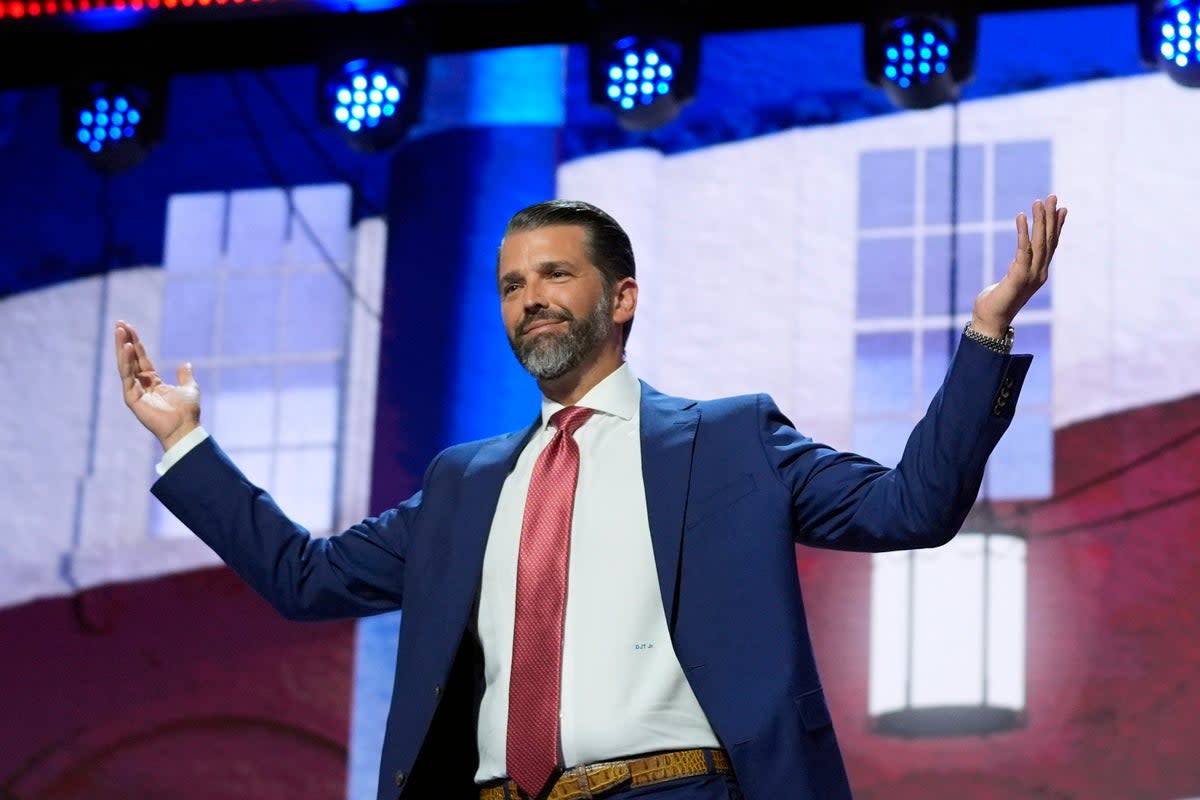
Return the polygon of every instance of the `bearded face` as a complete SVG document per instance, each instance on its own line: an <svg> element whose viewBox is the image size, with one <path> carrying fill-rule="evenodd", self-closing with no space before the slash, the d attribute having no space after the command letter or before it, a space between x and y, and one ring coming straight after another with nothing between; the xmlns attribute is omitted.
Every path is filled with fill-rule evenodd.
<svg viewBox="0 0 1200 800"><path fill-rule="evenodd" d="M527 314L509 339L510 346L522 366L535 378L549 380L560 377L576 367L609 336L613 328L611 298L607 292L602 292L599 299L586 316L580 319L568 310L543 308ZM548 322L562 324L544 325ZM532 327L533 333L526 335Z"/></svg>

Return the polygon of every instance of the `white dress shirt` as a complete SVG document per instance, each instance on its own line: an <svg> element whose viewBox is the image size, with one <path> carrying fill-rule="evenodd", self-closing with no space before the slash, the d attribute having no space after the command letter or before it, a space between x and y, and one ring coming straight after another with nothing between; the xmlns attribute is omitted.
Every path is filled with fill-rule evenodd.
<svg viewBox="0 0 1200 800"><path fill-rule="evenodd" d="M565 617L560 729L565 766L615 759L657 750L720 746L686 679L670 641L652 547L642 473L640 427L640 384L626 363L576 403L596 411L573 435L580 448L580 469L574 509ZM541 427L524 449L500 493L484 558L478 624L485 662L485 686L478 722L479 767L477 782L505 776L509 676L511 664L519 541L526 495L534 463L555 432L547 423L561 405L544 399Z"/></svg>
<svg viewBox="0 0 1200 800"><path fill-rule="evenodd" d="M163 454L162 458L156 465L156 473L161 476L165 474L167 470L181 459L188 452L207 438L208 432L200 425L184 436Z"/></svg>
<svg viewBox="0 0 1200 800"><path fill-rule="evenodd" d="M640 429L640 384L626 363L586 394L577 404L596 411L575 434L581 457L574 509L565 618L560 726L562 751L566 767L660 750L719 746L717 738L688 683L670 641L651 541L642 472ZM544 399L541 427L522 451L500 494L484 557L478 623L485 664L485 686L478 720L479 782L506 776L507 720L519 543L526 494L535 460L554 434L548 419L563 406ZM209 434L199 427L167 451L156 467L160 476Z"/></svg>

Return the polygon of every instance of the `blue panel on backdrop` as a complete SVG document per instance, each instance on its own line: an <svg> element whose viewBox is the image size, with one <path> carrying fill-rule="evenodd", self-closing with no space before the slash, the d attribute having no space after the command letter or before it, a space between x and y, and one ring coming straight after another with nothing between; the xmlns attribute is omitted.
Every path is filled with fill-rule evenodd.
<svg viewBox="0 0 1200 800"><path fill-rule="evenodd" d="M420 124L413 129L414 137L452 127L498 125L561 125L564 118L563 91L564 47L549 46L500 49L480 52L442 55L430 60L426 82L426 99Z"/></svg>
<svg viewBox="0 0 1200 800"><path fill-rule="evenodd" d="M391 169L392 193L380 365L374 480L375 505L395 502L398 487L413 487L429 459L450 443L499 433L526 424L538 411L536 387L510 353L500 320L495 278L496 251L507 217L524 205L553 196L557 132L555 128L524 126L452 129L411 142L395 155ZM407 443L404 453L388 449L396 440Z"/></svg>
<svg viewBox="0 0 1200 800"><path fill-rule="evenodd" d="M496 279L496 253L508 217L524 206L554 197L557 133L550 129L504 128L490 130L488 136L476 142L476 189L467 196L468 207L463 222L473 227L459 232L470 247L463 262L458 307L458 342L452 412L447 431L450 442L480 438L527 425L540 410L540 396L535 383L518 363L509 346L501 318Z"/></svg>
<svg viewBox="0 0 1200 800"><path fill-rule="evenodd" d="M511 354L501 323L495 275L496 253L506 220L524 205L554 197L558 156L558 128L562 120L561 49L531 48L447 57L430 66L435 88L427 96L423 127L397 151L389 167L389 237L376 414L376 439L371 508L383 509L415 490L429 460L444 446L522 427L538 413L540 400L536 385ZM385 718L394 678L396 620L386 619L359 622L348 792L349 800L374 800Z"/></svg>
<svg viewBox="0 0 1200 800"><path fill-rule="evenodd" d="M496 249L506 220L517 208L553 195L557 130L549 127L454 128L407 144L396 156L391 167L392 198L389 208L389 240L378 385L371 508L383 509L415 490L430 459L448 444L519 428L535 417L540 404L536 386L510 353L500 322L495 276ZM352 762L377 767L381 746L379 718L387 708L355 706L351 746ZM372 682L390 692L395 652L376 663L356 663L357 681ZM374 798L375 774L352 772L351 800ZM362 697L375 697L379 690L362 689Z"/></svg>

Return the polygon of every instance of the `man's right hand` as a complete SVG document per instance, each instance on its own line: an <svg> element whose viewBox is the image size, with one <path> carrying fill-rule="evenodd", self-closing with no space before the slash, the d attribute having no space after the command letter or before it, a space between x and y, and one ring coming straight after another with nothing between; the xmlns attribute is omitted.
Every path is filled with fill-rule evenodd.
<svg viewBox="0 0 1200 800"><path fill-rule="evenodd" d="M142 424L158 438L166 451L184 436L199 426L200 410L200 390L194 378L190 364L180 365L177 369L178 386L165 383L158 375L135 330L128 322L118 320L115 331L116 358L126 404Z"/></svg>

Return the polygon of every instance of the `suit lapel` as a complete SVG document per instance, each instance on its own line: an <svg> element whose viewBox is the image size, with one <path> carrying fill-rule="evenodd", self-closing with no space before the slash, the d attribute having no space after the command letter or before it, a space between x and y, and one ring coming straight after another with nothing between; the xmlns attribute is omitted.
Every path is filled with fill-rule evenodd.
<svg viewBox="0 0 1200 800"><path fill-rule="evenodd" d="M685 513L690 483L693 448L700 413L694 401L663 395L642 382L641 407L641 444L643 477L652 543L666 618L673 633L677 579Z"/></svg>
<svg viewBox="0 0 1200 800"><path fill-rule="evenodd" d="M522 432L516 432L483 445L464 469L462 485L462 547L456 559L455 574L463 574L457 570L467 569L473 578L465 584L475 586L472 603L477 605L479 596L479 579L487 540L503 483L514 466L522 449L540 425L540 416ZM474 626L474 612L469 623Z"/></svg>
<svg viewBox="0 0 1200 800"><path fill-rule="evenodd" d="M463 491L464 517L471 534L465 539L470 550L475 544L484 542L489 531L502 486L524 446L535 432L540 422L540 417L523 430L492 441L482 446L468 464L463 474Z"/></svg>

